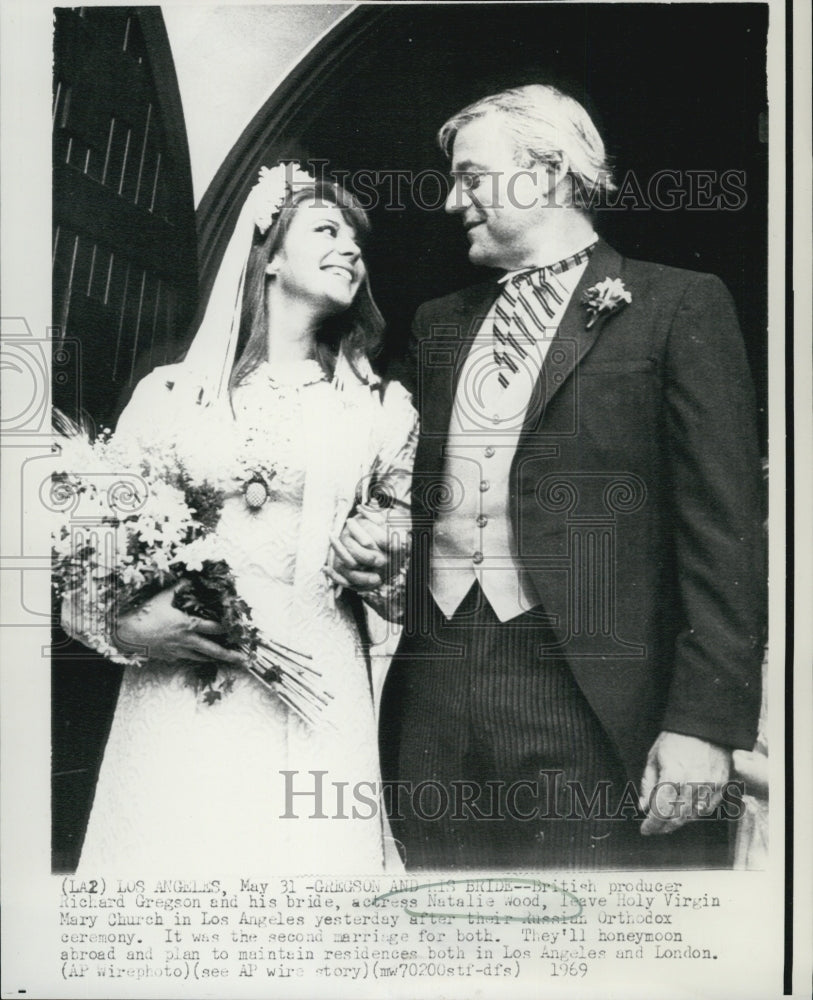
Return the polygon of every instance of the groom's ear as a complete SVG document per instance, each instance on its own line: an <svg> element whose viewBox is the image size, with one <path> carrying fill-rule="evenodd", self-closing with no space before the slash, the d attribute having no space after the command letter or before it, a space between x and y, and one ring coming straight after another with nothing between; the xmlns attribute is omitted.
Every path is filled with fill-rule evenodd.
<svg viewBox="0 0 813 1000"><path fill-rule="evenodd" d="M536 162L536 166L540 172L546 175L541 184L541 188L545 193L549 201L558 204L567 204L561 197L569 193L569 186L570 162L569 158L565 153L560 151Z"/></svg>

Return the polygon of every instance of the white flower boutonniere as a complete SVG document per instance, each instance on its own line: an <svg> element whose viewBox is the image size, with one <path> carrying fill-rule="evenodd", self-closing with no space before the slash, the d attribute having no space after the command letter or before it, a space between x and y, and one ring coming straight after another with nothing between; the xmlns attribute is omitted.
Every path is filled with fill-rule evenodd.
<svg viewBox="0 0 813 1000"><path fill-rule="evenodd" d="M621 279L608 277L587 289L582 298L581 303L586 309L588 318L585 328L590 329L600 315L612 313L632 301L631 293L626 289Z"/></svg>

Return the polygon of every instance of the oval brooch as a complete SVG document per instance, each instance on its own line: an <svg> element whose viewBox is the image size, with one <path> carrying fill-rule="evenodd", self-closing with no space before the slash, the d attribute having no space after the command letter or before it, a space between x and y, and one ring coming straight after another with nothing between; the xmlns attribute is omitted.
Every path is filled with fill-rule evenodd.
<svg viewBox="0 0 813 1000"><path fill-rule="evenodd" d="M251 479L246 482L243 492L247 506L252 510L260 510L268 500L270 493L267 482L262 476L255 474Z"/></svg>

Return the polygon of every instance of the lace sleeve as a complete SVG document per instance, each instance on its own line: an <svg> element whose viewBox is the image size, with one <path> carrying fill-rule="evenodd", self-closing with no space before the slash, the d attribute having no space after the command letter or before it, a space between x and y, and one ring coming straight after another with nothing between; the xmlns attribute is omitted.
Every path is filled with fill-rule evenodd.
<svg viewBox="0 0 813 1000"><path fill-rule="evenodd" d="M112 582L117 560L121 552L122 538L110 524L115 510L107 505L103 510L107 524L87 532L60 532L59 547L62 557L75 564L70 584L63 589L61 601L61 626L67 634L114 663L125 665L143 665L147 658L142 653L121 651L115 642L120 593L115 592L116 584ZM181 393L171 393L181 372L180 366L164 366L155 369L138 383L129 402L119 418L111 443L114 464L110 464L110 452L102 465L102 482L111 475L127 480L138 473L140 458L149 452L160 457L167 455L173 433L180 422L178 404ZM76 550L84 546L94 552L94 559L83 562ZM89 468L93 468L93 456L87 443ZM82 474L86 466L77 463L75 471Z"/></svg>
<svg viewBox="0 0 813 1000"><path fill-rule="evenodd" d="M410 542L412 473L419 430L418 415L411 403L409 395L400 383L392 382L387 387L382 402L382 427L369 484L367 502L361 505L365 515L385 523L391 560L391 573L380 587L362 595L365 602L380 616L392 622L401 622L404 614L405 586Z"/></svg>
<svg viewBox="0 0 813 1000"><path fill-rule="evenodd" d="M70 637L77 640L114 663L126 666L143 666L146 660L144 655L137 653L128 654L121 651L115 643L115 618L111 610L96 600L92 600L87 587L81 587L75 591L63 596L61 608L61 627Z"/></svg>

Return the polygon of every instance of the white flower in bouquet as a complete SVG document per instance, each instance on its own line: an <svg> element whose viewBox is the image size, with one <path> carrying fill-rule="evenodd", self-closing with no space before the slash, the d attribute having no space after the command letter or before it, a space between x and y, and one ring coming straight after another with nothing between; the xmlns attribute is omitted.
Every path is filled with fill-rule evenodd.
<svg viewBox="0 0 813 1000"><path fill-rule="evenodd" d="M235 455L226 446L228 435L220 434L221 456L212 436L199 436L200 448L183 459L172 449L147 448L133 438L113 439L102 433L93 444L79 429L64 422L55 460L49 503L57 518L53 531L53 582L57 593L69 607L70 632L113 661L131 665L143 664L142 656L122 654L112 641L116 615L135 607L169 585L175 588L174 605L190 615L216 620L223 626L223 643L246 654L246 669L310 724L331 696L319 687L320 673L308 662L311 658L259 634L251 619L251 608L239 595L217 528L226 494L216 483L230 478L232 487L256 473L237 464L221 465L217 482L209 472L222 455ZM220 675L214 663L195 668L189 680L208 705L216 704L231 688L234 674Z"/></svg>

